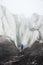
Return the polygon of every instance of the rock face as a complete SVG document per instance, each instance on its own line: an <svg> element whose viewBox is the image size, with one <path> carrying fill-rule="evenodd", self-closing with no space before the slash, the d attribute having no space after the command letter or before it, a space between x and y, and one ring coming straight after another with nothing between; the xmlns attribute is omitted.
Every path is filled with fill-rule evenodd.
<svg viewBox="0 0 43 65"><path fill-rule="evenodd" d="M15 45L14 42L10 41L5 37L0 37L0 63L7 62L11 60L12 61L13 59L16 63L16 61L15 57L18 55L19 51Z"/></svg>
<svg viewBox="0 0 43 65"><path fill-rule="evenodd" d="M40 44L37 40L32 46L31 48L28 48L24 50L24 58L18 62L16 63L12 63L12 65L14 64L17 65L23 65L21 64L26 65L43 65L43 43Z"/></svg>
<svg viewBox="0 0 43 65"><path fill-rule="evenodd" d="M40 43L36 41L30 49L28 48L25 49L22 54L25 56L21 57L22 59L19 60L21 61L15 62L5 63L5 65L9 65L7 64L12 65L23 65L21 64L26 65L43 65L43 43L40 44Z"/></svg>

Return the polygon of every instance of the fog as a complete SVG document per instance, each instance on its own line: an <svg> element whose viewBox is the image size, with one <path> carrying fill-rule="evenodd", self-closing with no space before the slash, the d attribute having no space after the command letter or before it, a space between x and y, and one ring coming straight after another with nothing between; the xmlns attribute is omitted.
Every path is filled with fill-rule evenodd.
<svg viewBox="0 0 43 65"><path fill-rule="evenodd" d="M0 4L4 5L7 9L8 8L9 11L14 14L18 14L21 15L19 14L24 15L27 17L28 15L29 17L34 13L42 14L43 16L43 0L0 0Z"/></svg>

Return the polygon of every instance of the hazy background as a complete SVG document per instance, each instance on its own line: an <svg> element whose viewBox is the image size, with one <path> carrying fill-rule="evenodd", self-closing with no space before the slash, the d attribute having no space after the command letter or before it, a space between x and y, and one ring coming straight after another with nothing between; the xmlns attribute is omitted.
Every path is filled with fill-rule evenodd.
<svg viewBox="0 0 43 65"><path fill-rule="evenodd" d="M42 14L43 16L43 0L0 0L0 4L4 5L7 9L8 8L11 13L18 14L22 14L23 15L24 14L27 18L27 16L31 16L33 12L34 13Z"/></svg>

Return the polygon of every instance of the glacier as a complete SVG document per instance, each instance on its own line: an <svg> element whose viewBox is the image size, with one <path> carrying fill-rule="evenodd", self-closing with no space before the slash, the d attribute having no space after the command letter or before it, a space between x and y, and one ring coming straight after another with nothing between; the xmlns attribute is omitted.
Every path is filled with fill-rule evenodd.
<svg viewBox="0 0 43 65"><path fill-rule="evenodd" d="M21 50L21 46L23 45L23 49L27 48L28 46L30 48L34 43L36 41L43 42L43 15L40 15L36 13L32 14L33 15L29 18L30 17L26 18L25 16L21 16L10 13L5 7L1 5L0 8L0 36L4 36L8 38L7 39L10 41L11 39L14 43L15 42L16 47L20 50Z"/></svg>

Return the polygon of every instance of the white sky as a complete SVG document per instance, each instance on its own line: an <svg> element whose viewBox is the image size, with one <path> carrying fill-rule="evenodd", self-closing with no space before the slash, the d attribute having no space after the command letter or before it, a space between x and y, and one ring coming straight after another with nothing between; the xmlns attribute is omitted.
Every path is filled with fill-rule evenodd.
<svg viewBox="0 0 43 65"><path fill-rule="evenodd" d="M0 4L1 4L7 7L11 13L18 14L24 14L26 16L31 16L33 12L34 14L35 12L39 14L42 14L43 16L43 0L0 0Z"/></svg>

